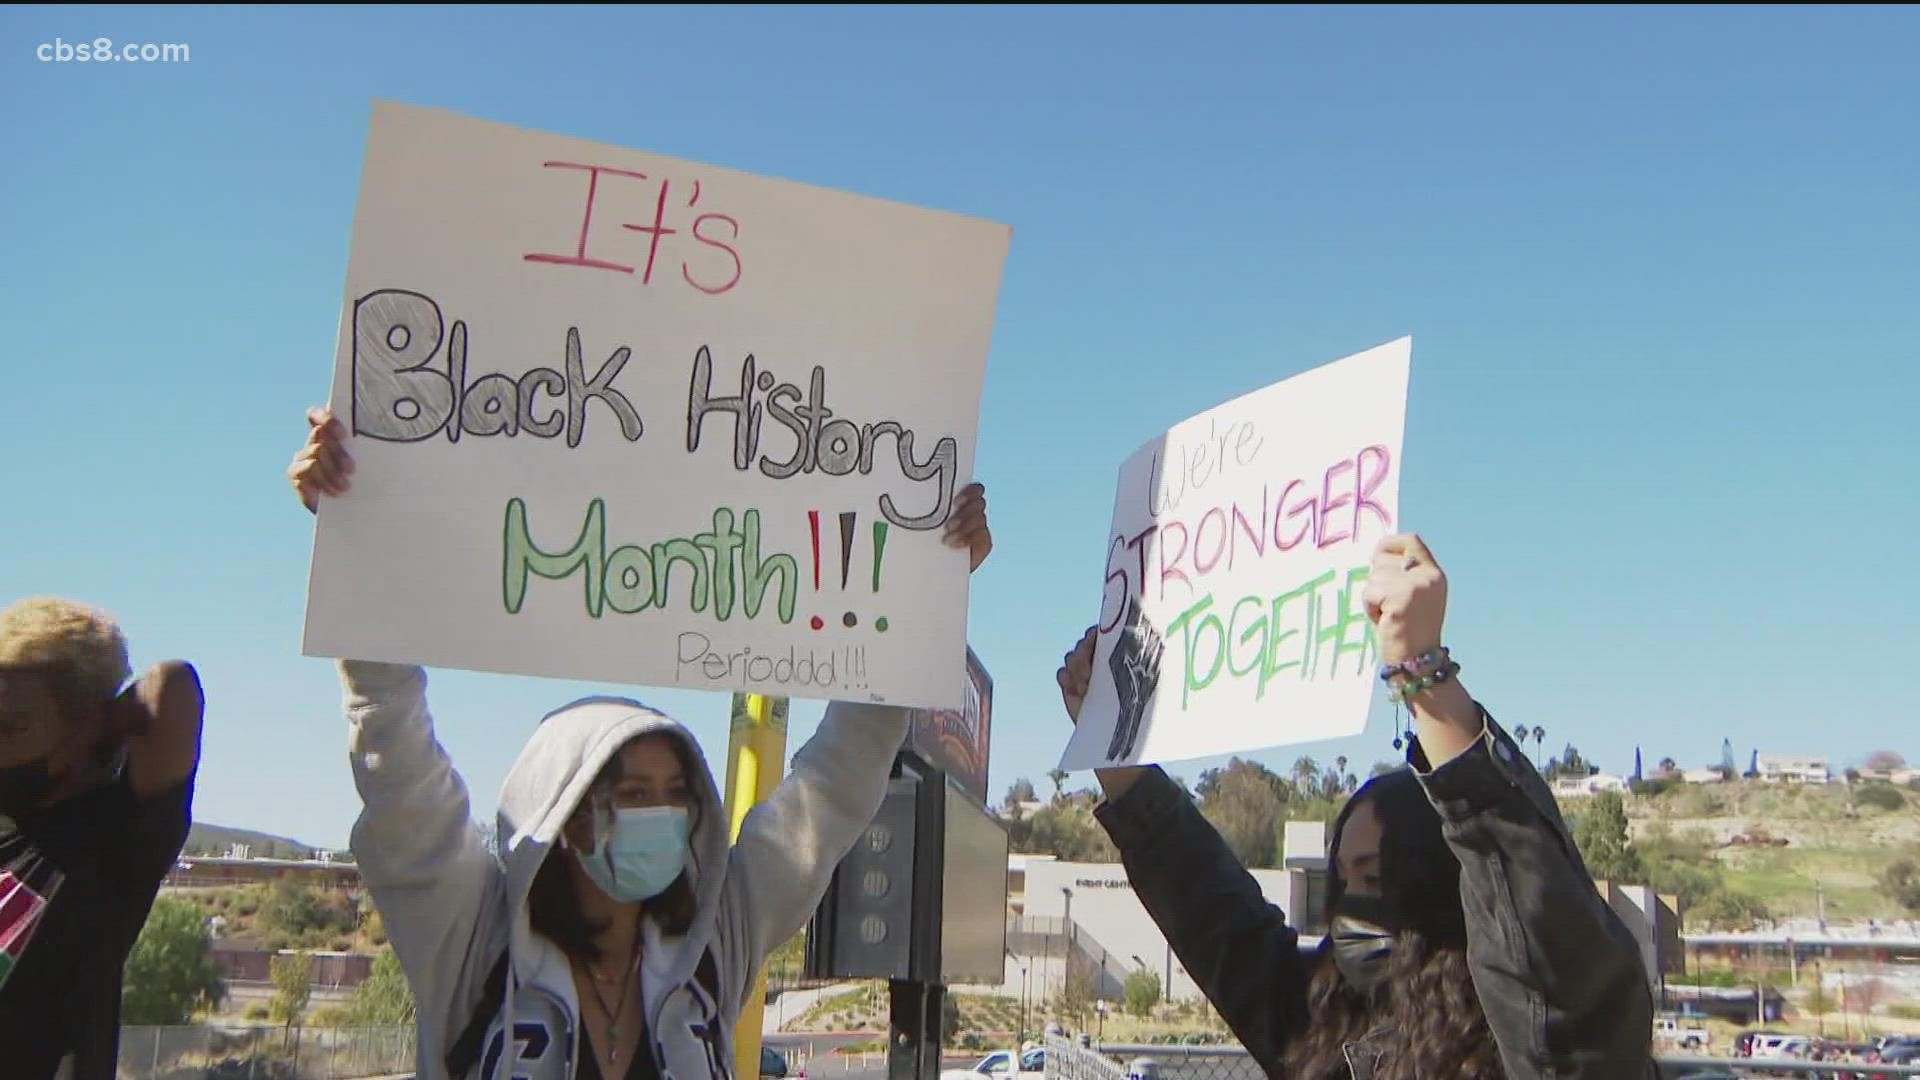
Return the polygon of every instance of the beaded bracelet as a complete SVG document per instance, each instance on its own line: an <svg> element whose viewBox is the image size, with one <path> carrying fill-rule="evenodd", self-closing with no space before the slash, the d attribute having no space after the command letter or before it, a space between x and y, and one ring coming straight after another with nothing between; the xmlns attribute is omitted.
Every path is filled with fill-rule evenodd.
<svg viewBox="0 0 1920 1080"><path fill-rule="evenodd" d="M1451 662L1450 652L1446 647L1441 647L1401 664L1382 664L1379 671L1381 681L1390 683L1394 678L1402 676L1417 678L1433 670L1442 669Z"/></svg>
<svg viewBox="0 0 1920 1080"><path fill-rule="evenodd" d="M1426 690L1441 684L1458 675L1461 669L1458 663L1449 660L1441 667L1410 678L1393 689L1391 697L1396 703L1410 704L1413 697Z"/></svg>

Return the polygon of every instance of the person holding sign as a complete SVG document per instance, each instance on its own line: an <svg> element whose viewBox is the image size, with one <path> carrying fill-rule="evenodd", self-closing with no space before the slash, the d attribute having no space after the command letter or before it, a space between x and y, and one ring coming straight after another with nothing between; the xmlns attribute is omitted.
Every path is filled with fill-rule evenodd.
<svg viewBox="0 0 1920 1080"><path fill-rule="evenodd" d="M112 1080L116 1073L123 970L160 888L189 834L204 703L197 673L185 662L160 663L133 681L124 634L107 614L63 598L21 600L0 612L0 1063L0 1074L28 1079Z"/></svg>
<svg viewBox="0 0 1920 1080"><path fill-rule="evenodd" d="M904 709L836 702L770 799L751 811L731 849L722 801L697 741L682 725L633 700L590 697L542 718L505 781L498 812L501 852L490 851L471 823L468 790L435 736L425 697L426 674L418 667L341 660L355 780L365 806L353 832L353 849L418 1003L417 1073L421 1078L587 1080L724 1078L733 1062L731 1039L742 1000L766 954L801 929L827 887L833 870L877 812L910 717ZM303 504L346 492L353 467L339 422L316 410L309 438L288 473ZM973 484L958 496L944 536L979 568L992 549L983 488Z"/></svg>
<svg viewBox="0 0 1920 1080"><path fill-rule="evenodd" d="M1098 771L1107 799L1095 812L1121 854L1136 893L1210 1001L1270 1076L1318 1080L1601 1078L1651 1077L1651 998L1646 971L1631 935L1596 889L1547 787L1509 736L1466 691L1442 635L1448 581L1419 538L1395 535L1378 543L1363 598L1382 654L1382 678L1416 719L1407 768L1373 779L1352 796L1334 824L1327 903L1332 930L1312 956L1195 805L1157 765ZM1092 676L1097 630L1089 630L1057 673L1066 709L1077 724Z"/></svg>

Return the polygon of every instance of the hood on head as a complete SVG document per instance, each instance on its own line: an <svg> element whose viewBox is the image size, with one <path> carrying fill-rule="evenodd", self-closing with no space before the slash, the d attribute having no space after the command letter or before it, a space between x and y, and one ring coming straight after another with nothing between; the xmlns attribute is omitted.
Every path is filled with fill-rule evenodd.
<svg viewBox="0 0 1920 1080"><path fill-rule="evenodd" d="M683 725L636 700L591 696L568 705L545 716L511 768L500 793L498 823L509 905L520 915L535 876L547 857L561 851L559 837L570 817L585 798L596 776L627 742L641 736L664 735L681 741L694 768L686 780L695 802L688 871L702 916L716 908L729 846L728 828L723 805L709 765L697 741Z"/></svg>

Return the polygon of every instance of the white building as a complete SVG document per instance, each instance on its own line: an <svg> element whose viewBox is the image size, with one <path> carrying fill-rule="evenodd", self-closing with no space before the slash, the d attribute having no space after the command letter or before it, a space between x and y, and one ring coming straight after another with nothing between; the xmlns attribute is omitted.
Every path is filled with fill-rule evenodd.
<svg viewBox="0 0 1920 1080"><path fill-rule="evenodd" d="M1759 779L1766 783L1828 784L1832 782L1832 774L1827 759L1820 757L1800 757L1781 755L1758 754L1756 765Z"/></svg>
<svg viewBox="0 0 1920 1080"><path fill-rule="evenodd" d="M1324 871L1327 867L1327 852L1329 848L1327 833L1328 825L1318 821L1287 821L1284 827L1283 842L1283 866L1287 869L1298 869L1310 871Z"/></svg>
<svg viewBox="0 0 1920 1080"><path fill-rule="evenodd" d="M1157 974L1169 999L1190 1000L1202 995L1136 896L1122 864L1064 863L1048 855L1012 854L1008 857L1008 928L1005 979L999 987L968 986L964 989L1044 1001L1056 998L1064 989L1071 955L1073 971L1090 975L1097 995L1111 1001L1123 1000L1126 977L1141 969ZM1302 950L1318 948L1325 924L1328 827L1320 822L1287 822L1284 833L1283 869L1251 871L1265 896L1299 932ZM1679 955L1677 919L1648 889L1595 882L1647 952L1650 972L1658 973L1661 959Z"/></svg>
<svg viewBox="0 0 1920 1080"><path fill-rule="evenodd" d="M1062 863L1051 856L1011 854L1008 861L1009 956L1004 983L998 988L969 987L1040 1000L1056 997L1065 985L1069 954L1074 958L1074 970L1091 975L1098 995L1109 1000L1123 1000L1126 977L1142 969L1159 976L1165 994L1175 1000L1196 998L1201 994L1134 893L1122 864ZM1327 826L1318 822L1289 822L1285 832L1284 869L1251 871L1266 898L1281 910L1289 924L1302 929L1302 947L1316 947L1324 915Z"/></svg>
<svg viewBox="0 0 1920 1080"><path fill-rule="evenodd" d="M1604 791L1626 792L1628 784L1624 778L1606 773L1597 773L1587 776L1560 776L1553 781L1552 789L1555 796L1589 796Z"/></svg>
<svg viewBox="0 0 1920 1080"><path fill-rule="evenodd" d="M1714 784L1724 782L1726 775L1718 768L1700 768L1687 770L1681 774L1682 781L1689 784Z"/></svg>

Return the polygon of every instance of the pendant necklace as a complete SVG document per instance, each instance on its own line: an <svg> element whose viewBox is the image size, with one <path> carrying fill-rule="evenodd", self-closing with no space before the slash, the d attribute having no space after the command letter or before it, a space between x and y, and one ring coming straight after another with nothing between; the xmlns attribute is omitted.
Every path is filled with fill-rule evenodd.
<svg viewBox="0 0 1920 1080"><path fill-rule="evenodd" d="M603 981L590 964L581 961L589 976L588 986L596 1001L606 1014L608 1021L606 1035L608 1043L606 1054L609 1068L615 1063L618 1047L620 1018L623 1013L625 1003L634 981L633 973L629 971L614 1007L609 1008L605 998L601 993L598 984Z"/></svg>

